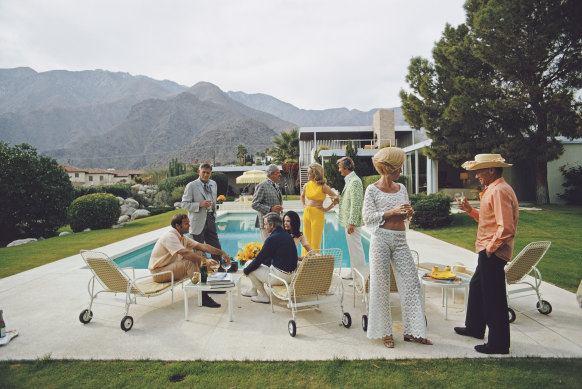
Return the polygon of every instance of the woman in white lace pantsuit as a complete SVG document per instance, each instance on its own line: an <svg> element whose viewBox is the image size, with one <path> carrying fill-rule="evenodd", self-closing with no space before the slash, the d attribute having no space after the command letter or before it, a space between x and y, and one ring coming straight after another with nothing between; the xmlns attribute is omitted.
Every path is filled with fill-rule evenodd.
<svg viewBox="0 0 582 389"><path fill-rule="evenodd" d="M390 260L394 270L394 274L401 300L404 340L430 345L431 341L426 338L426 325L421 296L421 288L416 269L407 243L404 220L411 217L414 212L409 202L407 191L403 185L393 182L400 176L406 153L395 147L388 147L380 150L373 158L373 163L381 178L366 189L363 208L363 218L366 225L373 228L369 251L370 285L369 318L367 336L371 339L382 338L385 347L394 348L390 302Z"/></svg>

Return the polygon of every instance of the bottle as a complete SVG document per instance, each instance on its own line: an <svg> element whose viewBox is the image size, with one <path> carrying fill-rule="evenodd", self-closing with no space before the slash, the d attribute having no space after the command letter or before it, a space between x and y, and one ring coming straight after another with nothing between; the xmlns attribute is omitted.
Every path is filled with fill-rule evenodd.
<svg viewBox="0 0 582 389"><path fill-rule="evenodd" d="M208 270L205 262L202 262L200 268L200 281L201 283L205 283L207 282Z"/></svg>
<svg viewBox="0 0 582 389"><path fill-rule="evenodd" d="M6 336L6 327L5 322L3 318L3 312L4 311L0 310L0 338L2 338Z"/></svg>

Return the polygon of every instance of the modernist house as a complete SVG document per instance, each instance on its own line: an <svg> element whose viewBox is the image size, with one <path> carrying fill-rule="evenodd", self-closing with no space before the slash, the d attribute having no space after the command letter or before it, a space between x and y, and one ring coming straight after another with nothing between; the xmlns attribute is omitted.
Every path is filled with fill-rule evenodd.
<svg viewBox="0 0 582 389"><path fill-rule="evenodd" d="M119 183L130 183L134 177L145 173L143 170L120 170L108 169L86 168L79 168L68 165L61 165L66 171L73 185L78 186L109 185Z"/></svg>
<svg viewBox="0 0 582 389"><path fill-rule="evenodd" d="M406 152L407 159L402 173L408 177L407 187L410 193L434 193L439 192L450 195L462 190L469 199L478 199L479 182L462 168L439 163L426 157L421 150L431 146L432 141L428 139L423 130L415 130L408 126L395 126L393 110L379 110L374 114L372 126L330 127L303 127L299 129L300 155L299 160L302 186L307 180L307 166L314 161L314 154L319 147L326 146L330 149L320 150L318 162L324 165L331 155L345 156L345 147L350 140L357 149L359 158L371 158L382 147L389 145L400 147ZM559 159L548 163L548 187L551 203L563 203L557 194L565 192L562 186L564 180L559 168L567 164L582 165L582 139L571 140L561 138L565 151ZM513 187L519 200L527 202L535 201L535 174L528 163L523 163L504 170L504 177Z"/></svg>

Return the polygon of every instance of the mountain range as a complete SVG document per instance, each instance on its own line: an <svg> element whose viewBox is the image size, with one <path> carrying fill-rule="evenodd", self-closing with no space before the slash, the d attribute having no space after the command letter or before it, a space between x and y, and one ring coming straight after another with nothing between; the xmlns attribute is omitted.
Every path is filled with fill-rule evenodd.
<svg viewBox="0 0 582 389"><path fill-rule="evenodd" d="M166 167L172 158L185 162L208 159L220 164L236 160L237 145L244 144L251 155L273 145L272 139L282 131L301 126L372 125L372 116L376 109L366 112L341 108L322 110L303 110L268 95L239 92L224 92L209 82L200 82L189 88L167 80L161 81L142 76L98 70L75 72L59 70L39 73L29 68L0 69L0 140L13 144L26 142L34 146L41 152L56 158L59 162L81 167L132 169L148 167ZM396 124L403 120L401 111L396 109Z"/></svg>

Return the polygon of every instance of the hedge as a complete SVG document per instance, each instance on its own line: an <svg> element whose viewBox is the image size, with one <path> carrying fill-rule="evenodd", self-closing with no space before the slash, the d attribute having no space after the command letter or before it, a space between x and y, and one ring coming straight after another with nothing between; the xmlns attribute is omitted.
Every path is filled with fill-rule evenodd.
<svg viewBox="0 0 582 389"><path fill-rule="evenodd" d="M423 194L418 194L410 195L410 201L415 213L411 220L411 228L440 228L450 225L452 221L452 217L450 214L450 204L452 200L450 197L439 193L434 193L429 195Z"/></svg>
<svg viewBox="0 0 582 389"><path fill-rule="evenodd" d="M120 215L120 208L118 200L114 195L107 193L95 193L82 196L74 200L71 204L69 211L70 226L73 232L80 232L87 228L94 229L98 229L109 228L116 223Z"/></svg>
<svg viewBox="0 0 582 389"><path fill-rule="evenodd" d="M132 197L131 184L117 183L119 184L107 185L92 186L82 187L74 187L74 192L73 199L89 194L100 193L109 193L117 197L127 198Z"/></svg>
<svg viewBox="0 0 582 389"><path fill-rule="evenodd" d="M381 176L379 175L372 175L370 176L365 176L361 178L364 190L364 192L369 185L374 183L379 180ZM400 176L395 182L401 183L406 186L407 176L404 175L400 175Z"/></svg>

